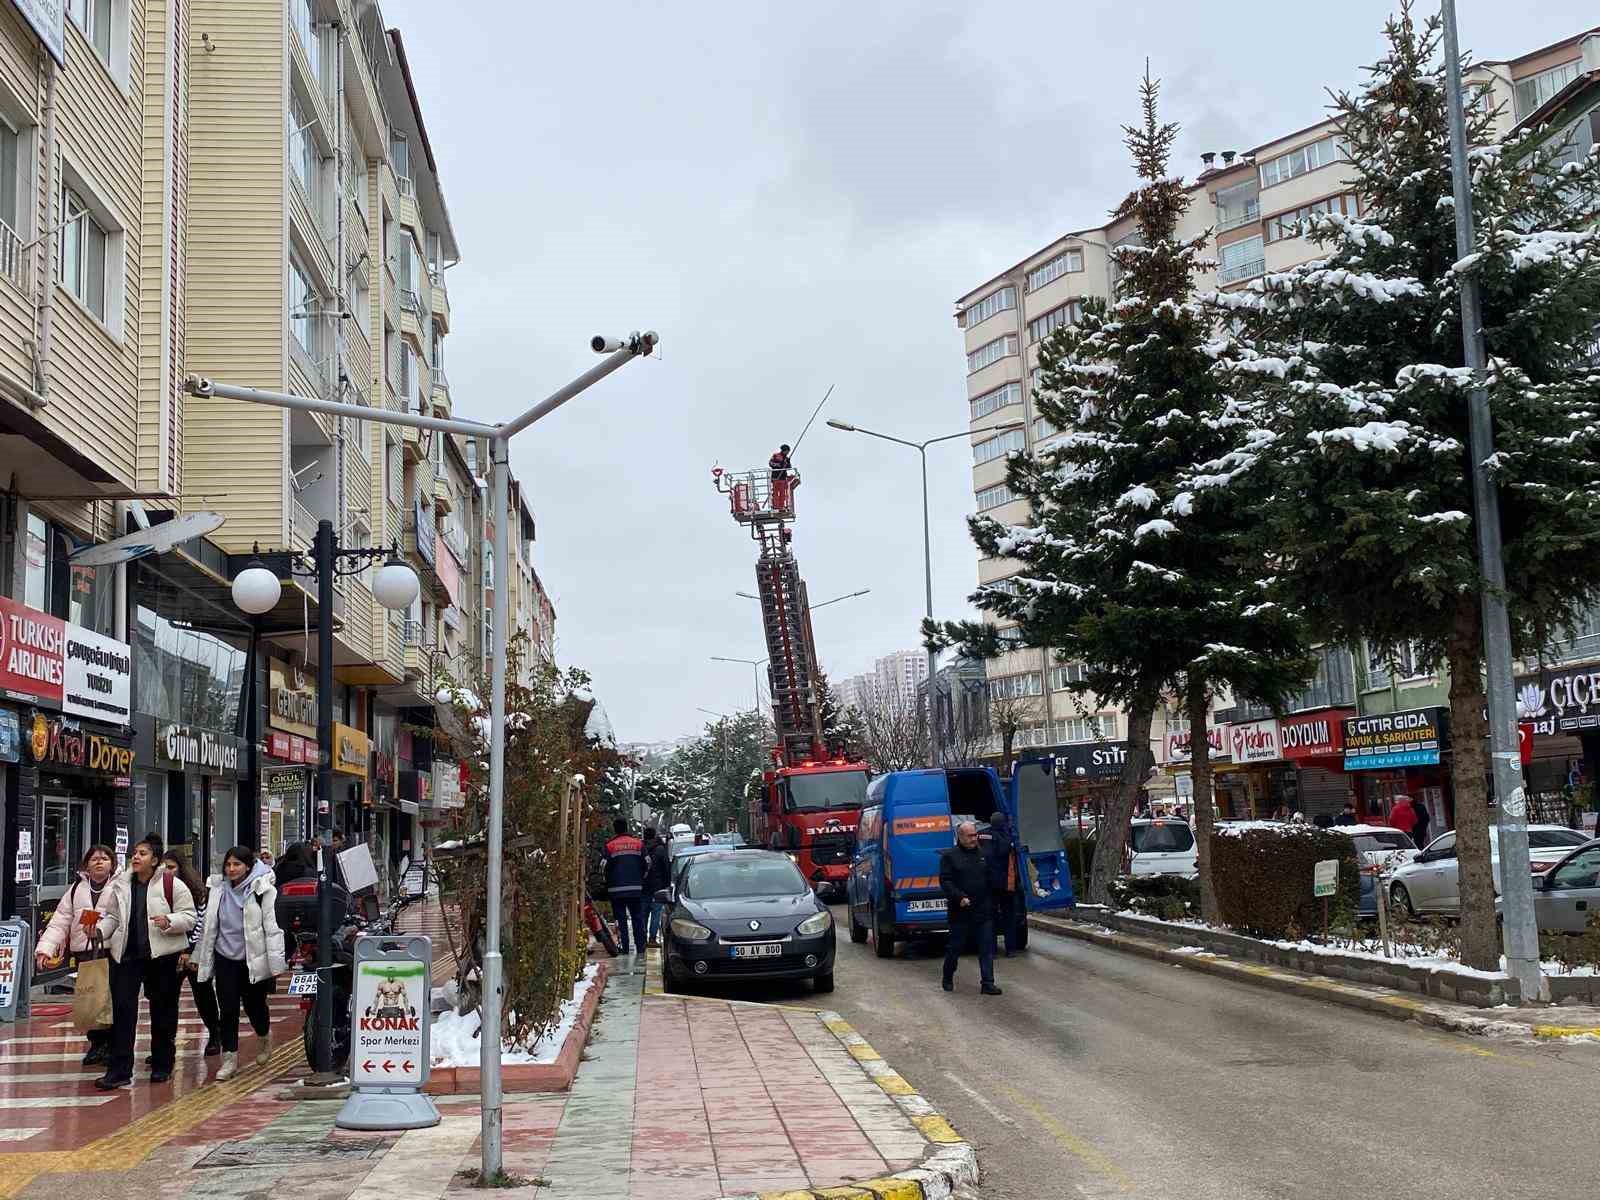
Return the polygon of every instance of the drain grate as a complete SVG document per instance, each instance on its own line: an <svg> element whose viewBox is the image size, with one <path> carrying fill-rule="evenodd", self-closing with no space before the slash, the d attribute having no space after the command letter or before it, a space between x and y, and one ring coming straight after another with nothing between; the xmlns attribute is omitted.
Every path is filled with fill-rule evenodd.
<svg viewBox="0 0 1600 1200"><path fill-rule="evenodd" d="M230 1168L277 1164L298 1165L322 1161L360 1160L382 1153L393 1145L394 1139L375 1138L371 1139L328 1139L313 1141L275 1140L247 1140L222 1143L193 1165L197 1168Z"/></svg>

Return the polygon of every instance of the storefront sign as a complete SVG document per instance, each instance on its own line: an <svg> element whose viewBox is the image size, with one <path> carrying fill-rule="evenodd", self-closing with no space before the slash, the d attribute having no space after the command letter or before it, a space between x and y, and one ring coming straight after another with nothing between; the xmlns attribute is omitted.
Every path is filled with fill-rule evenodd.
<svg viewBox="0 0 1600 1200"><path fill-rule="evenodd" d="M32 881L33 875L31 830L18 830L14 879L16 883L28 883Z"/></svg>
<svg viewBox="0 0 1600 1200"><path fill-rule="evenodd" d="M157 727L155 742L155 756L158 764L174 769L197 768L209 774L240 778L249 772L249 752L247 743L233 736L176 723L168 723Z"/></svg>
<svg viewBox="0 0 1600 1200"><path fill-rule="evenodd" d="M1589 664L1520 677L1517 681L1518 716L1520 721L1531 722L1538 736L1550 736L1600 729L1600 665Z"/></svg>
<svg viewBox="0 0 1600 1200"><path fill-rule="evenodd" d="M28 1013L29 969L31 965L31 931L26 922L16 917L0 923L0 1021L13 1022Z"/></svg>
<svg viewBox="0 0 1600 1200"><path fill-rule="evenodd" d="M370 744L367 735L349 726L335 723L333 727L334 752L332 766L335 771L365 779L368 774Z"/></svg>
<svg viewBox="0 0 1600 1200"><path fill-rule="evenodd" d="M1448 712L1442 706L1371 716L1346 718L1343 722L1345 770L1387 769L1439 764L1441 751L1448 745Z"/></svg>
<svg viewBox="0 0 1600 1200"><path fill-rule="evenodd" d="M0 709L0 763L16 763L21 761L22 739L21 725L17 713L10 709Z"/></svg>
<svg viewBox="0 0 1600 1200"><path fill-rule="evenodd" d="M270 732L267 737L267 752L269 756L289 762L314 764L316 756L315 740L309 741L301 736L277 732Z"/></svg>
<svg viewBox="0 0 1600 1200"><path fill-rule="evenodd" d="M83 730L78 722L63 717L36 713L32 723L30 747L34 761L41 765L64 767L83 772L126 778L131 771L134 752L129 741Z"/></svg>
<svg viewBox="0 0 1600 1200"><path fill-rule="evenodd" d="M64 0L13 0L14 5L39 39L41 44L60 67L65 67L65 9Z"/></svg>
<svg viewBox="0 0 1600 1200"><path fill-rule="evenodd" d="M436 759L434 766L434 807L441 809L461 808L464 802L461 793L459 764L450 760Z"/></svg>
<svg viewBox="0 0 1600 1200"><path fill-rule="evenodd" d="M76 626L66 626L64 643L64 673L62 706L64 712L116 724L128 724L131 714L131 652L128 644Z"/></svg>
<svg viewBox="0 0 1600 1200"><path fill-rule="evenodd" d="M1276 761L1282 757L1280 739L1279 723L1275 718L1232 724L1229 728L1229 740L1233 761L1237 764Z"/></svg>
<svg viewBox="0 0 1600 1200"><path fill-rule="evenodd" d="M1110 743L1094 742L1064 745L1054 751L1058 775L1070 782L1074 780L1103 780L1120 776L1126 757L1125 743Z"/></svg>
<svg viewBox="0 0 1600 1200"><path fill-rule="evenodd" d="M453 554L448 548L444 538L436 534L434 562L436 571L452 606L456 605L459 601L461 573Z"/></svg>
<svg viewBox="0 0 1600 1200"><path fill-rule="evenodd" d="M1343 748L1343 722L1347 718L1356 716L1352 709L1331 709L1279 719L1279 737L1281 754L1285 759L1296 760L1342 753Z"/></svg>
<svg viewBox="0 0 1600 1200"><path fill-rule="evenodd" d="M1191 733L1186 729L1181 732L1168 733L1167 738L1167 762L1188 762L1191 757ZM1232 751L1231 743L1228 736L1229 725L1225 723L1209 728L1207 736L1211 759L1228 759Z"/></svg>
<svg viewBox="0 0 1600 1200"><path fill-rule="evenodd" d="M307 772L298 768L267 768L262 771L261 779L263 792L270 798L285 799L299 799L304 795Z"/></svg>
<svg viewBox="0 0 1600 1200"><path fill-rule="evenodd" d="M314 739L317 734L316 724L318 699L315 681L301 668L279 659L271 659L269 666L269 725L274 728Z"/></svg>

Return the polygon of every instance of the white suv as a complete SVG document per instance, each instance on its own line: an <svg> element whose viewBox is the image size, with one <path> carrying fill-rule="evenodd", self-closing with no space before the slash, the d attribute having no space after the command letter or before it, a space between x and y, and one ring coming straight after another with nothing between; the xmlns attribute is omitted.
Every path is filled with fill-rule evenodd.
<svg viewBox="0 0 1600 1200"><path fill-rule="evenodd" d="M1129 843L1132 875L1177 875L1193 879L1198 873L1198 857L1197 844L1192 830L1186 822L1176 819L1154 818L1132 820Z"/></svg>

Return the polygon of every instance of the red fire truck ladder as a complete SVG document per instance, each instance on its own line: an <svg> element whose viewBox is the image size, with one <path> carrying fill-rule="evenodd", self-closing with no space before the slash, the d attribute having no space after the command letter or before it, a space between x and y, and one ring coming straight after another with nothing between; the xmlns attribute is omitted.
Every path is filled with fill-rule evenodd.
<svg viewBox="0 0 1600 1200"><path fill-rule="evenodd" d="M789 523L794 520L794 492L800 481L792 472L786 479L772 480L770 470L732 474L714 471L718 490L729 495L734 521L748 526L760 549L756 566L757 584L769 661L769 676L775 725L784 765L823 758L820 706L815 685L816 663L806 590L790 546Z"/></svg>

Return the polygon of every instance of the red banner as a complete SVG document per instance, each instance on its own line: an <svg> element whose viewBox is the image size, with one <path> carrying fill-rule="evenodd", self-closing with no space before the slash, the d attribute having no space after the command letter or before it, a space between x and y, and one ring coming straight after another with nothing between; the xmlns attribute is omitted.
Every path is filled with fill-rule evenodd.
<svg viewBox="0 0 1600 1200"><path fill-rule="evenodd" d="M1344 746L1343 729L1344 718L1356 716L1354 709L1331 708L1281 718L1279 724L1282 757L1289 760L1294 760L1341 754Z"/></svg>
<svg viewBox="0 0 1600 1200"><path fill-rule="evenodd" d="M48 614L0 596L0 689L61 704L64 692L65 622Z"/></svg>

